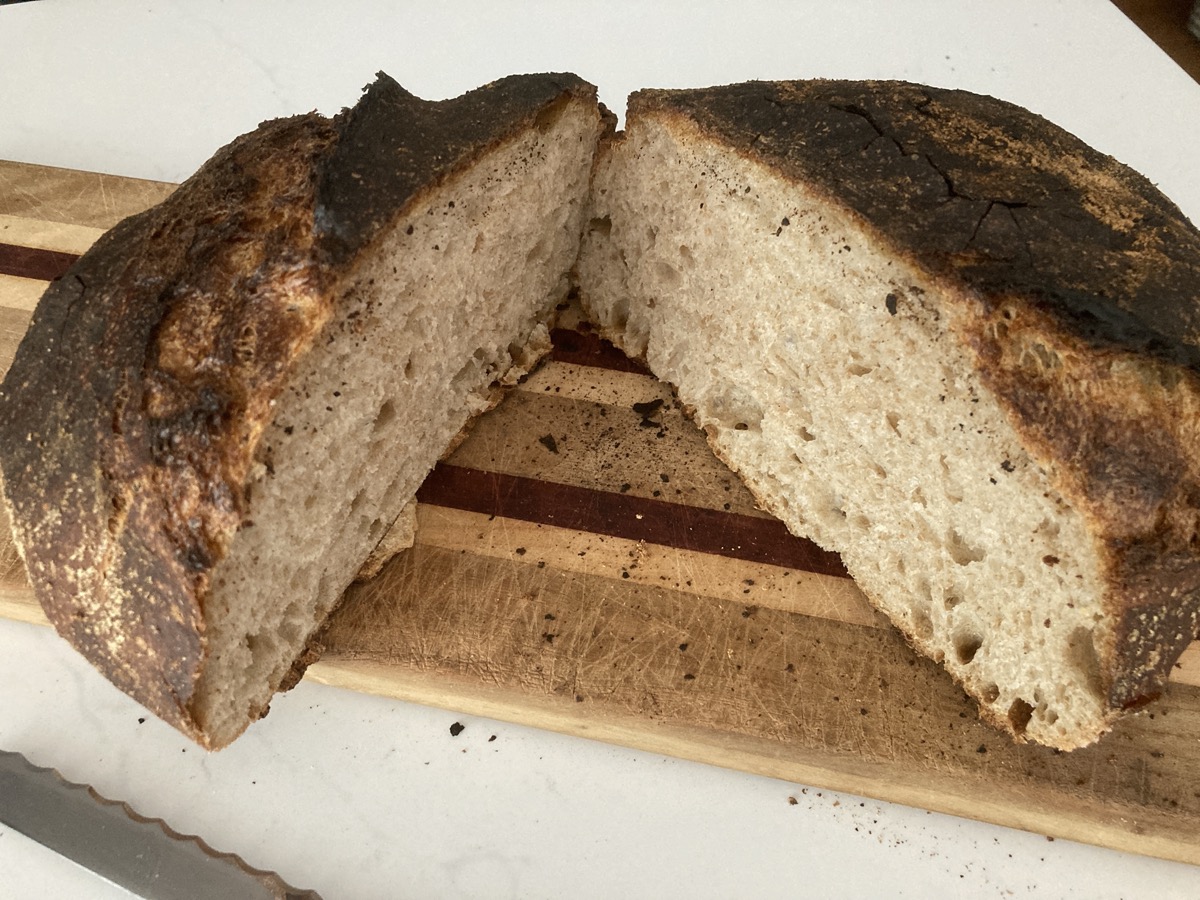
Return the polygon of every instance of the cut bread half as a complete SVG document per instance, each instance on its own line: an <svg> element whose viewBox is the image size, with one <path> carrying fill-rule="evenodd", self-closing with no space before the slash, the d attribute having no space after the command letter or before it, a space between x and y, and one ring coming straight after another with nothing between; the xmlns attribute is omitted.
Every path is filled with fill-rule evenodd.
<svg viewBox="0 0 1200 900"><path fill-rule="evenodd" d="M605 145L598 163L578 273L582 302L610 338L674 386L717 452L790 529L840 553L857 583L921 651L939 660L978 702L985 717L1018 737L1068 750L1095 741L1117 717L1160 693L1175 660L1196 633L1200 596L1198 428L1200 424L1200 234L1147 180L1029 112L990 98L899 83L802 82L637 93L630 99L626 132Z"/></svg>
<svg viewBox="0 0 1200 900"><path fill-rule="evenodd" d="M548 330L576 256L594 148L608 124L591 86L568 74L510 77L448 102L425 103L381 75L356 107L331 120L315 114L267 123L222 150L163 204L122 223L100 240L43 298L0 392L0 455L15 537L37 596L54 626L113 682L205 747L225 746L264 712L274 691L293 682L312 657L305 646L434 464L468 424L548 348Z"/></svg>

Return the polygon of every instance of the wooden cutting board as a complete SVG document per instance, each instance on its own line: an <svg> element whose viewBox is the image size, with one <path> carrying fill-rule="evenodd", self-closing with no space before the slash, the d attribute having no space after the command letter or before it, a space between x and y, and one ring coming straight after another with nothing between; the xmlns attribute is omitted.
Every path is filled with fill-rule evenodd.
<svg viewBox="0 0 1200 900"><path fill-rule="evenodd" d="M1188 650L1164 699L1124 722L1098 745L1068 754L1017 744L978 720L973 704L939 667L919 657L868 605L834 556L787 534L712 455L667 388L586 331L559 329L550 359L475 426L468 440L430 476L419 495L417 544L393 559L375 580L352 588L324 635L325 656L306 676L322 682L493 717L1145 854L1200 863L1200 651ZM170 185L0 161L0 372L6 370L43 287L110 225L168 195ZM0 520L0 616L43 622L12 547L7 523Z"/></svg>

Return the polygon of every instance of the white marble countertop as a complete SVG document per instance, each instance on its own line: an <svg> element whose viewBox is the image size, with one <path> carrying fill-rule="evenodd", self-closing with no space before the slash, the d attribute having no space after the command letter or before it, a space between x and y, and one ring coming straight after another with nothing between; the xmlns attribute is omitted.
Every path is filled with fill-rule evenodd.
<svg viewBox="0 0 1200 900"><path fill-rule="evenodd" d="M205 754L110 687L47 629L0 620L0 745L82 781L329 898L448 897L1200 897L1200 870L501 723L303 683L230 749ZM698 86L753 78L892 77L981 91L1026 105L1143 172L1200 222L1200 89L1111 5L1101 0L990 2L663 3L458 3L165 0L78 2L44 0L0 7L0 158L167 180L184 179L219 145L267 118L315 109L330 113L352 103L377 70L387 71L415 93L436 100L514 71L572 70L600 86L602 100L620 114L627 92L642 86ZM125 896L0 825L0 898Z"/></svg>

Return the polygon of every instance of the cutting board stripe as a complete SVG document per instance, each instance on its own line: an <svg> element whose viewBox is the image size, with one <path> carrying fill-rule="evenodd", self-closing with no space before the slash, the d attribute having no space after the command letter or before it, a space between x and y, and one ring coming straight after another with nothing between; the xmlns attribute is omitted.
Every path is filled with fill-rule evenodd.
<svg viewBox="0 0 1200 900"><path fill-rule="evenodd" d="M61 276L78 257L76 254L4 243L0 243L0 274L45 281L50 281Z"/></svg>
<svg viewBox="0 0 1200 900"><path fill-rule="evenodd" d="M789 533L780 521L666 502L660 500L451 465L441 463L426 480L417 493L418 502L657 544L693 552L707 553L819 574L848 577L840 557Z"/></svg>

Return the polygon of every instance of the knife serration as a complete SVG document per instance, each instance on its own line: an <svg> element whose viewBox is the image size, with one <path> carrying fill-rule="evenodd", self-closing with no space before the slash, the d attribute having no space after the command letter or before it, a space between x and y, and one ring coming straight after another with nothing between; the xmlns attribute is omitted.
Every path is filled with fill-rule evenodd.
<svg viewBox="0 0 1200 900"><path fill-rule="evenodd" d="M167 900L197 900L243 898L258 900L321 900L315 892L292 888L275 873L255 869L235 854L216 851L197 836L180 834L160 819L142 816L125 803L104 798L91 787L66 781L56 770L33 765L20 753L0 751L0 821L105 879L143 897Z"/></svg>

